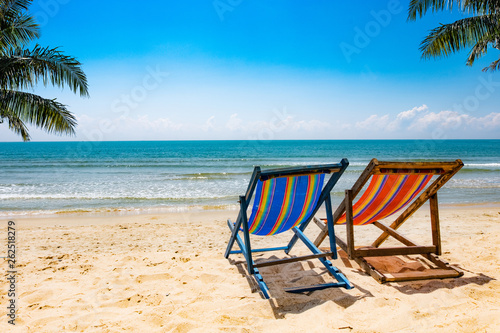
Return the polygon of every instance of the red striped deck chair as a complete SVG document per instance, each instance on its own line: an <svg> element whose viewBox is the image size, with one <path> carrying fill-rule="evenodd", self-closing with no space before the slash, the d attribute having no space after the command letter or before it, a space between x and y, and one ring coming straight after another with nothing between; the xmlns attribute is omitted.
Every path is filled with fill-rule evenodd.
<svg viewBox="0 0 500 333"><path fill-rule="evenodd" d="M246 194L240 197L240 210L235 224L228 219L228 225L231 231L231 236L225 254L226 259L231 254L243 254L247 264L248 271L255 279L264 297L269 298L270 292L259 270L260 267L289 263L303 260L318 259L338 282L332 283L325 283L311 286L287 288L284 291L299 293L334 287L354 288L347 279L326 257L337 258L335 239L333 232L333 225L330 192L348 165L347 159L343 159L340 163L334 164L299 167L261 171L260 167L255 167ZM330 233L330 250L326 252L321 251L304 235L304 230L324 202ZM251 254L258 252L284 250L287 255L299 238L313 254L304 256L254 262ZM287 246L269 248L251 249L251 235L260 236L269 236L278 234L292 229L294 236ZM248 219L247 210L253 195L254 199L250 217ZM234 243L238 244L239 250L232 250ZM243 240L238 234L243 233ZM329 181L325 179L330 174Z"/></svg>
<svg viewBox="0 0 500 333"><path fill-rule="evenodd" d="M463 164L460 159L453 162L384 162L372 159L352 188L345 191L345 198L333 215L334 225L346 224L346 239L336 238L338 245L368 273L381 283L392 281L397 281L457 277L463 275L462 271L442 261L438 257L441 253L441 243L438 208L437 192L448 180L462 168ZM422 246L409 239L396 230L416 211L428 200L430 204L430 216L432 239L432 245ZM409 255L422 255L428 262L431 269L420 271L412 271L388 273L376 268L366 258L371 257L394 256L407 256ZM369 246L354 246L354 226L372 225L379 228L383 233ZM404 246L379 247L390 236L400 242ZM314 245L318 246L328 234L326 226L322 223L323 230L316 240ZM399 212L401 212L390 226L378 221L389 217ZM370 179L370 183L354 205L353 201Z"/></svg>

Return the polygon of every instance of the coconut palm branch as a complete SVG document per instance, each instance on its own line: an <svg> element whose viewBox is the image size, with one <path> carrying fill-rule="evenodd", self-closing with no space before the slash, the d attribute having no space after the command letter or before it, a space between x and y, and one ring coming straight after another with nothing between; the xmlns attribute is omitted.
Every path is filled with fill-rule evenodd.
<svg viewBox="0 0 500 333"><path fill-rule="evenodd" d="M29 141L30 138L25 123L42 128L49 133L64 134L74 135L74 128L76 124L76 118L67 110L66 106L58 102L54 99L46 99L32 93L0 89L0 117L8 120L10 129L22 136L24 141Z"/></svg>
<svg viewBox="0 0 500 333"><path fill-rule="evenodd" d="M4 55L0 55L0 87L10 89L34 89L40 80L45 86L50 85L62 87L68 86L73 93L78 93L83 97L88 97L88 86L85 74L81 68L81 64L74 58L62 54L57 48L53 49L45 48L36 45L33 50L21 49L20 48L7 50Z"/></svg>
<svg viewBox="0 0 500 333"><path fill-rule="evenodd" d="M56 48L42 47L38 45L31 49L23 48L32 40L39 37L39 28L34 19L27 12L32 0L0 0L0 123L7 121L9 128L22 137L25 142L30 140L27 125L32 125L43 129L49 133L74 135L76 120L66 106L53 99L47 99L25 91L35 89L38 84L57 86L63 88L67 87L73 92L83 97L88 97L88 87L87 80L80 63L74 58L65 55Z"/></svg>
<svg viewBox="0 0 500 333"><path fill-rule="evenodd" d="M0 111L0 124L4 122L6 118L10 129L23 138L23 141L29 141L30 137L27 129L24 123L21 119L14 114L11 113L6 110L2 111Z"/></svg>
<svg viewBox="0 0 500 333"><path fill-rule="evenodd" d="M8 47L15 47L27 44L34 39L40 37L39 28L34 19L34 18L24 13L32 1L26 0L0 0L0 47L1 51Z"/></svg>
<svg viewBox="0 0 500 333"><path fill-rule="evenodd" d="M500 0L412 0L409 7L408 19L413 20L426 14L429 9L435 12L439 11L457 9L466 14L471 14L474 16L458 20L449 24L442 24L438 27L430 31L429 35L421 42L420 49L423 58L439 57L446 56L463 49L470 48L469 54L466 64L471 67L476 59L486 54L489 46L500 49ZM483 71L499 69L500 59L483 69Z"/></svg>

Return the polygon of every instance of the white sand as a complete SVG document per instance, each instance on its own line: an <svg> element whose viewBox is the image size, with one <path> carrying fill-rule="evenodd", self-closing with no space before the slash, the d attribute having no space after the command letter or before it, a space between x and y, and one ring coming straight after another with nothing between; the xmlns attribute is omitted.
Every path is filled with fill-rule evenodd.
<svg viewBox="0 0 500 333"><path fill-rule="evenodd" d="M353 290L331 289L296 295L284 292L282 288L292 284L314 284L332 280L317 260L263 268L262 273L271 290L272 299L266 300L260 296L254 283L249 280L240 255L232 255L229 261L222 257L230 234L225 219L235 217L236 211L194 212L148 215L94 217L71 214L45 218L14 219L17 230L18 310L15 330L7 323L8 317L3 315L0 320L0 332L18 331L23 332L212 332L226 331L235 332L452 332L500 332L500 207L456 207L440 209L443 245L443 259L465 270L463 278L394 283L382 285L361 271L355 263L340 259L333 262L355 286ZM418 213L401 230L416 240L428 233L428 214L426 210ZM0 285L2 313L6 313L8 285L3 273ZM256 244L278 246L277 239L285 242L290 234L274 238L258 237ZM308 254L303 245L291 251L293 255ZM259 257L285 257L282 252L265 253ZM5 245L7 229L4 219L0 234ZM308 231L312 238L320 230L311 223ZM3 270L7 271L7 261L0 259Z"/></svg>

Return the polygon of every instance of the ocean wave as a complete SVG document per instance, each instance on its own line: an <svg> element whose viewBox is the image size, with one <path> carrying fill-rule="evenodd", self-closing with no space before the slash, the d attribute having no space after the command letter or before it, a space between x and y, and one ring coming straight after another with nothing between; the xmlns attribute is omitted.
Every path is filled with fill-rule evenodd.
<svg viewBox="0 0 500 333"><path fill-rule="evenodd" d="M108 207L72 209L45 209L23 210L0 211L0 217L12 218L13 217L21 218L40 217L55 215L86 215L90 216L115 215L129 215L150 214L173 213L178 213L202 211L223 210L237 211L240 205L234 204L204 205L198 204L190 205L160 206L134 207Z"/></svg>
<svg viewBox="0 0 500 333"><path fill-rule="evenodd" d="M484 189L482 190L493 189L500 189L500 184L466 184L462 183L460 184L448 185L448 188L459 189L474 189L479 190Z"/></svg>
<svg viewBox="0 0 500 333"><path fill-rule="evenodd" d="M75 200L79 200L83 201L88 200L111 200L134 201L180 201L184 200L188 201L197 200L210 200L234 198L237 196L233 195L219 195L215 194L203 196L172 196L168 197L162 196L141 196L111 195L105 195L107 196L93 194L81 195L69 195L52 193L50 194L0 194L0 199L3 200Z"/></svg>
<svg viewBox="0 0 500 333"><path fill-rule="evenodd" d="M488 169L490 168L466 168L464 167L459 171L460 173L475 174L495 173L499 173L500 172L500 168Z"/></svg>
<svg viewBox="0 0 500 333"><path fill-rule="evenodd" d="M252 172L243 172L239 173L233 172L220 172L218 173L191 173L176 175L173 179L177 180L181 180L185 179L190 180L205 180L210 179L208 180L226 179L235 177L250 176L251 176Z"/></svg>
<svg viewBox="0 0 500 333"><path fill-rule="evenodd" d="M500 163L465 163L464 166L467 167L500 167Z"/></svg>
<svg viewBox="0 0 500 333"><path fill-rule="evenodd" d="M469 173L473 172L477 173L492 172L499 172L500 170L500 163L466 163L462 169L461 168L461 172L465 172Z"/></svg>
<svg viewBox="0 0 500 333"><path fill-rule="evenodd" d="M279 162L273 163L255 164L259 166L264 170L269 169L286 168L293 167L308 166L319 165L336 164L340 162L336 161L315 161L311 162ZM348 168L354 166L365 166L368 164L366 163L350 163Z"/></svg>

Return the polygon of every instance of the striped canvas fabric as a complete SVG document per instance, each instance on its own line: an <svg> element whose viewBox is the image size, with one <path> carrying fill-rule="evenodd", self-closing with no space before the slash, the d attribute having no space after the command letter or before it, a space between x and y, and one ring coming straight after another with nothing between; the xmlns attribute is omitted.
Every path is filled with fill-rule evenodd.
<svg viewBox="0 0 500 333"><path fill-rule="evenodd" d="M353 215L354 225L364 225L387 217L399 211L409 203L421 192L432 177L432 174L407 174L403 175L399 174L387 174L385 175L373 175L370 184L359 200L353 205ZM345 213L335 224L345 224L346 218Z"/></svg>
<svg viewBox="0 0 500 333"><path fill-rule="evenodd" d="M325 174L273 178L265 181L258 181L256 190L254 203L249 221L249 233L257 235L274 235L288 230L301 224L309 218L319 199L323 185Z"/></svg>

